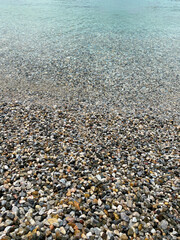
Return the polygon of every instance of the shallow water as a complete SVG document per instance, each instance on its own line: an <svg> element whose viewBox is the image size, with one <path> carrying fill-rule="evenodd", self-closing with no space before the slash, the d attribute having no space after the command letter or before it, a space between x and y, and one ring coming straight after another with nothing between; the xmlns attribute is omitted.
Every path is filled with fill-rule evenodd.
<svg viewBox="0 0 180 240"><path fill-rule="evenodd" d="M152 102L156 105L163 99L162 104L166 103L166 107L171 108L171 102L175 103L175 108L178 104L180 64L180 0L174 0L86 0L0 0L0 78L8 82L7 78L15 82L23 80L27 82L41 84L46 82L62 88L71 95L78 95L86 89L87 95L92 98L98 95L100 99L117 102L139 102L140 105L145 102L150 106ZM77 91L76 94L71 92Z"/></svg>

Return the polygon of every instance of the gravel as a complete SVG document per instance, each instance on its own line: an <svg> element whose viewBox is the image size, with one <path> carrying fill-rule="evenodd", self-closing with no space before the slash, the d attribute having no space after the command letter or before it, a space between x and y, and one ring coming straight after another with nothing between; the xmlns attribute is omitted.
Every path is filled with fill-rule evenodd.
<svg viewBox="0 0 180 240"><path fill-rule="evenodd" d="M180 127L177 122L172 119L167 120L148 113L124 113L103 108L97 110L88 108L83 105L70 104L56 105L29 104L16 101L1 101L0 108L0 233L0 239L77 239L163 239L179 239L180 219L179 170L179 134Z"/></svg>

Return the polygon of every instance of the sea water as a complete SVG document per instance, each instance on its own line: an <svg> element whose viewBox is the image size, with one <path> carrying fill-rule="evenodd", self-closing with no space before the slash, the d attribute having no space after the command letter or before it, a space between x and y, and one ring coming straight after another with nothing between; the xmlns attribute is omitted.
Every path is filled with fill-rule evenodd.
<svg viewBox="0 0 180 240"><path fill-rule="evenodd" d="M96 88L106 96L106 91L111 99L116 96L115 102L123 96L129 98L134 98L138 95L138 100L144 95L148 95L152 96L157 91L162 94L162 97L170 93L175 96L179 88L180 50L180 0L0 0L0 77L5 80L9 78L16 80L23 79L28 82L53 82L62 87L87 89L89 92ZM141 97L137 94L141 93Z"/></svg>

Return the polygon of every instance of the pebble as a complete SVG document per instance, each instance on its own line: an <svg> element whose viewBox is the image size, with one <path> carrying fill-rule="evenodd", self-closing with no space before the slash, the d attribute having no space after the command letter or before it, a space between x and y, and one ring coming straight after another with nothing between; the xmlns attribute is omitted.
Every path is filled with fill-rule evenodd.
<svg viewBox="0 0 180 240"><path fill-rule="evenodd" d="M1 104L0 109L0 126L1 130L0 143L0 170L0 200L0 232L15 240L15 235L20 239L62 239L97 239L125 239L132 238L145 239L152 235L158 239L169 239L178 234L179 197L177 193L178 185L179 168L178 155L178 128L176 123L159 119L148 115L133 115L125 116L120 113L91 112L74 106L64 108L56 106L56 116L54 110L49 107L33 105L26 109L23 104Z"/></svg>
<svg viewBox="0 0 180 240"><path fill-rule="evenodd" d="M127 201L127 206L131 208L132 206L132 201L130 200Z"/></svg>
<svg viewBox="0 0 180 240"><path fill-rule="evenodd" d="M132 220L133 223L136 223L137 222L137 218L135 217L133 217Z"/></svg>
<svg viewBox="0 0 180 240"><path fill-rule="evenodd" d="M98 199L98 205L101 206L102 204L102 203L101 199Z"/></svg>
<svg viewBox="0 0 180 240"><path fill-rule="evenodd" d="M94 227L94 230L95 236L99 236L100 235L101 229L96 227L95 229Z"/></svg>
<svg viewBox="0 0 180 240"><path fill-rule="evenodd" d="M91 231L90 233L89 231L86 235L87 238L89 239L92 235Z"/></svg>
<svg viewBox="0 0 180 240"><path fill-rule="evenodd" d="M121 239L122 240L128 240L128 238L126 234L122 234Z"/></svg>
<svg viewBox="0 0 180 240"><path fill-rule="evenodd" d="M156 232L157 231L153 228L151 231L152 234L155 234Z"/></svg>
<svg viewBox="0 0 180 240"><path fill-rule="evenodd" d="M117 209L120 213L122 209L122 206L120 205L118 205Z"/></svg>
<svg viewBox="0 0 180 240"><path fill-rule="evenodd" d="M131 227L128 231L128 236L133 236L134 232L134 231Z"/></svg>
<svg viewBox="0 0 180 240"><path fill-rule="evenodd" d="M80 231L81 230L83 229L83 225L80 223L76 223L76 225Z"/></svg>
<svg viewBox="0 0 180 240"><path fill-rule="evenodd" d="M60 227L59 229L62 234L65 235L66 233L66 231L64 227Z"/></svg>
<svg viewBox="0 0 180 240"><path fill-rule="evenodd" d="M10 219L13 220L15 217L15 215L10 212L8 212L6 216Z"/></svg>
<svg viewBox="0 0 180 240"><path fill-rule="evenodd" d="M12 212L16 215L18 215L19 210L17 206L13 206L12 208Z"/></svg>
<svg viewBox="0 0 180 240"><path fill-rule="evenodd" d="M123 211L121 214L121 219L127 222L129 222L129 218Z"/></svg>
<svg viewBox="0 0 180 240"><path fill-rule="evenodd" d="M96 175L96 177L100 182L102 179L100 175Z"/></svg>
<svg viewBox="0 0 180 240"><path fill-rule="evenodd" d="M160 224L160 225L163 230L167 229L168 225L168 222L166 220L162 220Z"/></svg>
<svg viewBox="0 0 180 240"><path fill-rule="evenodd" d="M13 221L9 219L8 218L5 222L5 225L8 226L13 225Z"/></svg>

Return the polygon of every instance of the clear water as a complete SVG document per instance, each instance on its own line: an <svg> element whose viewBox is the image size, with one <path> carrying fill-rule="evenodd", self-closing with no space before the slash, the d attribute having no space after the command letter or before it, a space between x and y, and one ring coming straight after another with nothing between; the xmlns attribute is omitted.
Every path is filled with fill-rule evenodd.
<svg viewBox="0 0 180 240"><path fill-rule="evenodd" d="M130 99L138 97L140 99L146 95L154 96L154 102L156 98L156 91L162 95L160 99L168 94L176 95L179 90L180 48L180 0L15 0L0 0L0 75L2 79L10 78L15 80L22 79L28 82L34 82L38 83L48 82L52 82L62 87L66 86L67 92L71 88L85 90L94 92L94 88L98 88L98 94L103 93L116 101L122 97Z"/></svg>

